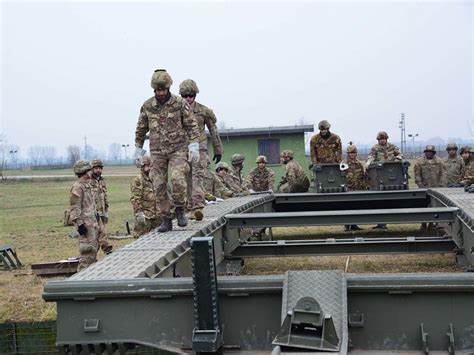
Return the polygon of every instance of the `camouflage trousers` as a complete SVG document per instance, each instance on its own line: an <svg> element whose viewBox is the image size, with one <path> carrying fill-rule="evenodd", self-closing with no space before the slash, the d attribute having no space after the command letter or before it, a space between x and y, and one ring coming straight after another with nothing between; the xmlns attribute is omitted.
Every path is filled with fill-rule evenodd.
<svg viewBox="0 0 474 355"><path fill-rule="evenodd" d="M207 169L207 161L208 157L207 153L207 149L200 149L200 158L198 162L191 164L190 174L187 175L187 210L191 211L204 208L205 204L205 196L203 187L204 173L205 169Z"/></svg>
<svg viewBox="0 0 474 355"><path fill-rule="evenodd" d="M79 236L79 253L80 255L79 260L78 271L86 268L97 261L97 252L99 248L98 233L99 227L99 223L95 220L91 220L89 219L84 221L84 225L85 225L87 229L87 233L85 235Z"/></svg>
<svg viewBox="0 0 474 355"><path fill-rule="evenodd" d="M133 233L134 238L136 239L158 227L161 223L161 219L159 218L150 219L146 218L145 220L145 224L140 224L135 221Z"/></svg>
<svg viewBox="0 0 474 355"><path fill-rule="evenodd" d="M187 160L187 150L181 149L170 152L165 151L155 152L151 152L151 170L150 174L153 178L153 183L157 199L157 203L159 210L159 217L171 218L171 208L172 204L176 208L184 208L186 204L186 191L187 187L186 178L189 172L189 164ZM168 170L171 174L171 203L167 189L168 177Z"/></svg>
<svg viewBox="0 0 474 355"><path fill-rule="evenodd" d="M101 217L99 218L98 227L98 240L100 249L106 254L111 252L113 247L108 242L107 236L106 233L106 222L105 217Z"/></svg>

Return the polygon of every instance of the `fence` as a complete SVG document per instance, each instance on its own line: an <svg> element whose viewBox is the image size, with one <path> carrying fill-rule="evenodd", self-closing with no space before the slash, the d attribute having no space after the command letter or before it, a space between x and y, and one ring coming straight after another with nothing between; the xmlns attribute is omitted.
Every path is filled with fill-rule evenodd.
<svg viewBox="0 0 474 355"><path fill-rule="evenodd" d="M56 321L49 321L47 322L21 323L0 323L0 354L5 355L14 355L33 354L38 355L59 354L55 346L56 336ZM157 355L166 355L171 353L160 351L142 346L133 350L129 350L126 354Z"/></svg>

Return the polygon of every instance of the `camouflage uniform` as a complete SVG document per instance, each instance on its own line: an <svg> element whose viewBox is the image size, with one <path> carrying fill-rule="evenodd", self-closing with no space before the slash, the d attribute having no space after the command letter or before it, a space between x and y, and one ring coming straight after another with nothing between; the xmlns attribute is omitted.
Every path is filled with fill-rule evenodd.
<svg viewBox="0 0 474 355"><path fill-rule="evenodd" d="M428 159L425 157L419 158L417 159L414 167L415 175L415 181L419 188L423 188L438 187L442 187L446 186L446 168L441 158L434 156L433 159Z"/></svg>
<svg viewBox="0 0 474 355"><path fill-rule="evenodd" d="M445 164L447 172L447 186L459 184L464 176L465 168L464 160L459 156L453 158L449 157L449 156L443 159L443 163Z"/></svg>
<svg viewBox="0 0 474 355"><path fill-rule="evenodd" d="M99 224L100 219L96 212L95 199L91 185L80 181L76 181L70 191L70 218L76 227L83 225L87 228L87 232L83 235L79 235L79 252L80 254L78 270L79 271L87 267L97 261L97 253L99 246L98 234L99 228Z"/></svg>
<svg viewBox="0 0 474 355"><path fill-rule="evenodd" d="M219 176L219 178L225 185L225 186L235 194L243 194L247 195L250 193L247 189L244 184L242 184L240 179L229 171L229 173L223 178Z"/></svg>
<svg viewBox="0 0 474 355"><path fill-rule="evenodd" d="M167 193L168 171L168 165L171 171L172 199L175 208L184 208L186 203L186 176L189 172L189 165L187 159L187 147L189 143L199 142L199 129L197 123L188 106L180 97L170 94L169 100L162 102L153 97L145 101L141 108L136 131L135 145L139 148L143 147L146 134L149 130L150 151L152 164L150 173L153 178L153 183L158 203L160 217L171 218L171 204Z"/></svg>
<svg viewBox="0 0 474 355"><path fill-rule="evenodd" d="M158 215L157 203L152 180L145 172L141 171L139 175L134 178L131 184L131 196L130 200L135 215L142 212L145 217L145 224L141 224L135 221L134 230L134 237L137 238L146 233L147 233L156 228L160 225L161 221Z"/></svg>
<svg viewBox="0 0 474 355"><path fill-rule="evenodd" d="M368 181L366 173L363 166L362 162L357 159L353 160L346 159L344 162L349 167L346 171L346 186L348 191L352 191L367 190L368 185Z"/></svg>
<svg viewBox="0 0 474 355"><path fill-rule="evenodd" d="M374 145L371 149L371 151L367 160L367 164L370 164L372 162L377 162L390 161L399 160L403 159L403 157L399 150L397 146L387 142L384 146L378 143Z"/></svg>
<svg viewBox="0 0 474 355"><path fill-rule="evenodd" d="M199 162L192 164L192 182L190 176L188 179L188 191L187 189L188 207L189 210L201 209L205 206L203 186L204 172L207 168L208 153L207 144L207 138L205 130L205 126L208 128L213 146L214 154L217 155L222 155L223 151L222 144L216 124L217 119L212 110L201 104L195 101L194 102L191 108L198 125L200 133L199 140L199 146L200 158Z"/></svg>
<svg viewBox="0 0 474 355"><path fill-rule="evenodd" d="M288 193L307 192L309 187L309 181L302 168L296 161L290 160L285 166L285 176L283 176L281 181L279 184L279 189L281 192Z"/></svg>
<svg viewBox="0 0 474 355"><path fill-rule="evenodd" d="M274 172L270 169L266 167L262 169L256 167L252 169L246 179L246 185L247 189L251 189L257 192L262 191L267 191L272 190L273 192L275 179L274 178Z"/></svg>
<svg viewBox="0 0 474 355"><path fill-rule="evenodd" d="M474 184L474 160L470 158L466 164L464 176L461 182L463 185L468 186Z"/></svg>
<svg viewBox="0 0 474 355"><path fill-rule="evenodd" d="M104 253L110 253L112 250L112 246L108 242L106 232L106 227L105 227L108 222L108 206L107 189L105 181L100 175L98 178L91 178L90 183L93 193L95 197L95 202L97 213L99 216L98 227L99 225L98 235L99 245L101 249ZM94 167L94 160L92 164Z"/></svg>
<svg viewBox="0 0 474 355"><path fill-rule="evenodd" d="M333 133L329 132L329 137L324 137L319 133L313 136L310 141L311 161L315 164L338 163L342 161L342 145L341 140L339 136Z"/></svg>
<svg viewBox="0 0 474 355"><path fill-rule="evenodd" d="M226 199L233 196L232 191L225 186L225 184L221 181L217 175L208 169L205 169L204 174L203 186L206 193L209 193L218 198Z"/></svg>

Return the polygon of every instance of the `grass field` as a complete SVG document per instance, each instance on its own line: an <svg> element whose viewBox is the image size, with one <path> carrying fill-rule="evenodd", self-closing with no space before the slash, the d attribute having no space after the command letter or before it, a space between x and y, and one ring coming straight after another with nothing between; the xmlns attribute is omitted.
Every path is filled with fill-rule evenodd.
<svg viewBox="0 0 474 355"><path fill-rule="evenodd" d="M63 211L68 205L69 190L74 180L74 178L11 180L0 182L0 244L12 244L16 249L21 261L25 264L25 268L15 271L0 271L0 285L3 297L0 298L0 323L10 321L29 321L54 320L56 316L56 307L54 303L45 303L41 297L44 284L52 278L39 278L31 273L31 263L52 262L78 255L78 241L68 236L73 227L63 227L62 222ZM245 274L277 274L290 270L345 269L349 272L431 272L435 271L450 272L463 271L454 263L454 256L446 255L363 256L343 257L323 257L277 258L250 259L246 261ZM109 234L117 234L121 235L125 234L124 220L132 220L133 216L129 200L130 195L129 188L131 177L108 177L107 182L109 190L110 212ZM295 229L281 228L273 230L276 239L302 239L318 235L325 238L330 237L349 236L341 231L341 227L309 227ZM416 235L418 226L390 226L389 232L383 232L382 236L397 235ZM373 236L382 234L367 227L364 231L356 232L357 235ZM128 239L119 241L111 240L111 244L117 249L133 240ZM99 258L104 257L100 251Z"/></svg>

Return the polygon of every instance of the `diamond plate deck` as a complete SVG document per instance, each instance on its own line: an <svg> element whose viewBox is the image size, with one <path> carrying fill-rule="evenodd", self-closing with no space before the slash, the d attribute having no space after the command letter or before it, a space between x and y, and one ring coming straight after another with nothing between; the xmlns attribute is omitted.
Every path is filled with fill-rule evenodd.
<svg viewBox="0 0 474 355"><path fill-rule="evenodd" d="M217 204L209 205L204 208L205 218L201 221L189 221L188 227L180 228L174 222L173 231L165 233L150 232L113 253L79 273L67 279L72 281L87 280L112 280L142 277L151 277L189 250L189 241L194 236L205 236L225 224L224 216L229 213L242 213L254 207L273 200L273 195L267 194L259 194L225 200Z"/></svg>
<svg viewBox="0 0 474 355"><path fill-rule="evenodd" d="M458 217L462 220L472 228L474 228L474 194L465 192L463 188L435 188L427 190L429 194L437 198L441 201L448 206L453 207L459 207Z"/></svg>
<svg viewBox="0 0 474 355"><path fill-rule="evenodd" d="M341 271L288 271L285 277L283 288L281 315L282 323L288 311L292 310L300 298L307 296L315 298L320 305L324 313L332 316L338 337L340 340L340 354L346 354L348 350L347 346L348 342L347 309L347 287L345 274Z"/></svg>

